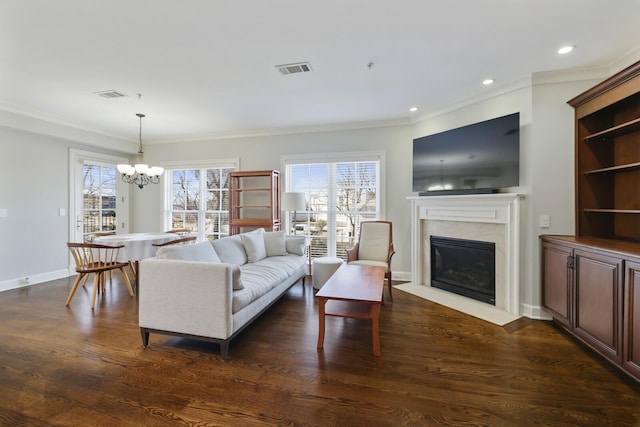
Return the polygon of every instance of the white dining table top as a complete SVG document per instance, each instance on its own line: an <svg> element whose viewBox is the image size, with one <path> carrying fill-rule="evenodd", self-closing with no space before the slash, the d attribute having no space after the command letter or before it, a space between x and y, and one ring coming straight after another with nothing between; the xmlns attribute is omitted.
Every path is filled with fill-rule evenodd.
<svg viewBox="0 0 640 427"><path fill-rule="evenodd" d="M93 243L114 246L124 245L119 252L118 261L124 262L133 261L137 261L156 256L157 248L152 244L162 243L177 239L179 236L173 233L129 233L127 234L119 234L96 237Z"/></svg>

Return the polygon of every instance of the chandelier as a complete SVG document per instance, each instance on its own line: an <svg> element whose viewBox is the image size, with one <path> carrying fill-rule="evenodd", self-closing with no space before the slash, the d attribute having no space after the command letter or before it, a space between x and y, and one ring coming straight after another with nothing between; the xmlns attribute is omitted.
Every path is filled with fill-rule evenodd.
<svg viewBox="0 0 640 427"><path fill-rule="evenodd" d="M128 164L118 164L117 169L122 175L122 180L127 183L136 185L141 189L148 184L158 184L160 181L160 176L164 173L164 168L156 166L150 167L146 164L143 163L142 134L142 119L146 115L139 113L137 113L140 122L139 137L138 163L132 166Z"/></svg>

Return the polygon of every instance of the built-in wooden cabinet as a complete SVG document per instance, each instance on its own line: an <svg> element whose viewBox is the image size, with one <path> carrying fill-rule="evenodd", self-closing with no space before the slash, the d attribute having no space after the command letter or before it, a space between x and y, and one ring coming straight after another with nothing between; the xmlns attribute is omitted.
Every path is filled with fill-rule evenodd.
<svg viewBox="0 0 640 427"><path fill-rule="evenodd" d="M640 61L567 102L575 109L575 215L576 223L575 236L541 236L542 294L543 305L558 324L636 379L640 382Z"/></svg>
<svg viewBox="0 0 640 427"><path fill-rule="evenodd" d="M552 315L555 322L640 382L640 293L636 293L636 283L640 287L640 243L622 241L615 244L610 240L585 237L563 236L541 236L541 246L543 305Z"/></svg>
<svg viewBox="0 0 640 427"><path fill-rule="evenodd" d="M280 191L279 170L261 170L259 171L237 171L229 174L230 184L229 214L230 234L237 234L259 228L264 228L269 231L276 231L280 229Z"/></svg>
<svg viewBox="0 0 640 427"><path fill-rule="evenodd" d="M624 260L618 256L609 254L591 247L576 247L573 251L574 290L573 303L575 312L573 330L575 334L601 354L615 362L621 362L622 342L622 321L623 311L622 307L623 275L623 266Z"/></svg>
<svg viewBox="0 0 640 427"><path fill-rule="evenodd" d="M546 309L551 312L555 320L567 327L571 328L573 324L573 270L572 266L573 260L573 249L569 246L564 244L560 244L548 239L543 238L541 247L542 279L543 303Z"/></svg>
<svg viewBox="0 0 640 427"><path fill-rule="evenodd" d="M616 239L640 241L640 61L591 89L570 100L569 104L574 107L576 120L575 162L576 170L576 235Z"/></svg>
<svg viewBox="0 0 640 427"><path fill-rule="evenodd" d="M624 369L640 380L640 258L635 258L626 263L625 274L624 304L625 310L623 330L626 331L623 342L623 359L622 361Z"/></svg>

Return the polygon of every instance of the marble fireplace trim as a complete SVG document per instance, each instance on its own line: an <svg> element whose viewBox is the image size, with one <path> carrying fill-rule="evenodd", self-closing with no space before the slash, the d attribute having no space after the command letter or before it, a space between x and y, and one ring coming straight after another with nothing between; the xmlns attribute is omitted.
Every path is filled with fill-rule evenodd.
<svg viewBox="0 0 640 427"><path fill-rule="evenodd" d="M491 242L496 243L496 303L495 308L517 316L520 315L519 285L520 235L520 203L523 195L513 193L502 193L498 194L451 196L410 197L412 204L412 283L427 286L430 290L430 235Z"/></svg>

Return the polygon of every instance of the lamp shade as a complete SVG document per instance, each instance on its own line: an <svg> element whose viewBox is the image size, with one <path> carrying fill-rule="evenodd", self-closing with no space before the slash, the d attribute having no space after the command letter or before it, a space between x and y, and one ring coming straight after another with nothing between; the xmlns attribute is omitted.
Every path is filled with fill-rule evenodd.
<svg viewBox="0 0 640 427"><path fill-rule="evenodd" d="M305 194L300 192L286 192L282 194L281 201L281 206L282 210L287 211L302 211L306 210Z"/></svg>

